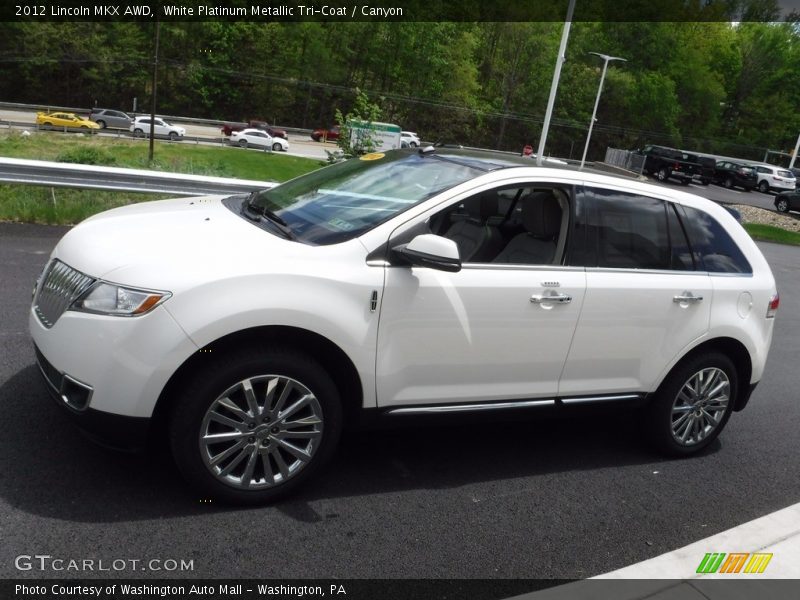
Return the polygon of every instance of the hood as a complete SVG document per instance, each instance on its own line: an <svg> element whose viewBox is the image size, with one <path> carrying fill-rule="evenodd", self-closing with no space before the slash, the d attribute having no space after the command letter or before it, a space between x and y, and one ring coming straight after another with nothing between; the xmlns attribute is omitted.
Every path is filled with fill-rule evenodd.
<svg viewBox="0 0 800 600"><path fill-rule="evenodd" d="M251 223L223 205L223 196L205 196L133 204L96 215L84 221L67 233L54 250L53 256L88 275L121 284L176 292L210 279L221 279L270 270L290 270L308 261L324 261L325 246L310 246L282 238Z"/></svg>

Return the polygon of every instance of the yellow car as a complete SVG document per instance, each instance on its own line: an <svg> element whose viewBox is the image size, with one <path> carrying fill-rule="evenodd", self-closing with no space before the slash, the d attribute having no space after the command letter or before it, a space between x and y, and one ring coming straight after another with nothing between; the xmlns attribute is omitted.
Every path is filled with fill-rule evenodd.
<svg viewBox="0 0 800 600"><path fill-rule="evenodd" d="M61 112L53 112L49 113L41 112L37 112L36 119L36 124L44 128L63 128L88 129L100 129L98 124L89 120L78 116L73 113Z"/></svg>

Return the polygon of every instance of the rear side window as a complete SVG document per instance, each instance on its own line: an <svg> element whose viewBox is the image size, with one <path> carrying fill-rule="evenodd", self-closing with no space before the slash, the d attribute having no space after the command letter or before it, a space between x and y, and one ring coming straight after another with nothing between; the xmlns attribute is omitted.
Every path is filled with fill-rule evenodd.
<svg viewBox="0 0 800 600"><path fill-rule="evenodd" d="M594 237L595 253L584 253L585 265L612 268L668 270L672 268L673 258L670 246L670 236L665 202L658 199L609 190L586 188L584 197L588 202L587 218L588 224L587 238L590 248ZM675 265L681 270L688 267Z"/></svg>
<svg viewBox="0 0 800 600"><path fill-rule="evenodd" d="M684 220L698 267L709 272L752 274L752 268L742 252L721 224L710 215L700 210L688 207L681 207L687 216Z"/></svg>

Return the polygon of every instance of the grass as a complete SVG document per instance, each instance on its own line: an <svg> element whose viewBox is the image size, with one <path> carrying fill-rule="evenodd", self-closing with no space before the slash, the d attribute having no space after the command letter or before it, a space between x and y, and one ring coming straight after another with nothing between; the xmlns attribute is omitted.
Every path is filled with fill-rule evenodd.
<svg viewBox="0 0 800 600"><path fill-rule="evenodd" d="M15 132L0 133L0 156L41 160L157 170L171 172L281 182L324 166L322 161L284 155L225 147L170 143L157 141L154 152L154 164L147 166L148 140L138 140L45 132L35 132L28 137ZM74 224L93 214L121 205L168 197L162 195L113 192L23 185L0 185L0 220L54 224Z"/></svg>
<svg viewBox="0 0 800 600"><path fill-rule="evenodd" d="M800 246L800 233L786 230L778 227L767 225L749 223L751 224L744 224L744 228L748 231L752 238L756 240L772 242L791 245L796 245Z"/></svg>

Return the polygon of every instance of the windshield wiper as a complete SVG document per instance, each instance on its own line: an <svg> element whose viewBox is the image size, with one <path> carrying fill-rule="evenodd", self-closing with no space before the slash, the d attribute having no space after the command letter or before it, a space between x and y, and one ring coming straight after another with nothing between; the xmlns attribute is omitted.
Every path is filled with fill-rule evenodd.
<svg viewBox="0 0 800 600"><path fill-rule="evenodd" d="M286 239L293 240L297 239L296 235L282 218L275 213L264 207L258 206L253 203L259 193L254 190L248 197L243 206L242 214L247 218L253 221L269 223L273 228L278 230Z"/></svg>

